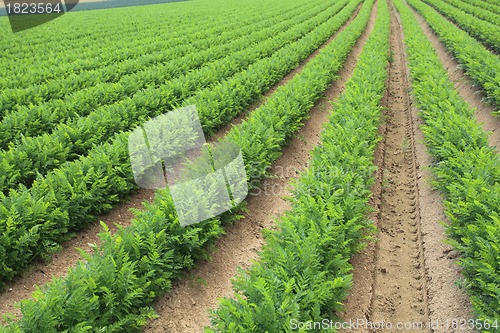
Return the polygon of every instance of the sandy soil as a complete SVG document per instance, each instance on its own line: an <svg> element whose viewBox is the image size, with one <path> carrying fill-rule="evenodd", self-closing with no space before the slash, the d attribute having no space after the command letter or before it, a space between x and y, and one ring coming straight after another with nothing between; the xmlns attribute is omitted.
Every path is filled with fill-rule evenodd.
<svg viewBox="0 0 500 333"><path fill-rule="evenodd" d="M458 254L443 242L446 237L440 221L445 221L441 196L430 187L431 174L429 168L431 161L423 143L423 136L419 128L421 123L410 95L409 74L403 41L402 31L396 11L392 9L391 26L391 52L393 60L389 66L388 88L384 100L386 121L380 131L386 137L378 148L375 161L379 167L372 204L376 209L375 220L380 231L377 244L373 244L353 259L354 271L354 284L343 314L343 320L360 318L371 322L410 323L406 330L389 329L379 330L366 328L359 332L448 332L442 327L435 327L440 322L454 318L471 319L470 305L465 295L454 285L460 276L456 262Z"/></svg>

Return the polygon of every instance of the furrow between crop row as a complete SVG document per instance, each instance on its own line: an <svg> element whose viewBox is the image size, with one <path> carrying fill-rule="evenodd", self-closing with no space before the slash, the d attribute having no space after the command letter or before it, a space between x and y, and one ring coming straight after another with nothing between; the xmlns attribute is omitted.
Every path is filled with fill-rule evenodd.
<svg viewBox="0 0 500 333"><path fill-rule="evenodd" d="M425 123L422 128L428 149L434 160L432 170L435 177L435 185L445 196L445 211L451 222L447 227L449 241L463 255L459 261L465 280L463 284L471 297L471 302L478 320L473 328L491 330L494 324L498 330L500 315L500 293L498 289L500 281L497 259L500 255L498 235L500 228L500 189L498 180L500 179L500 158L493 147L488 146L488 136L475 121L474 112L459 96L435 52L434 48L424 34L411 10L399 0L395 4L402 20L408 55L413 91L421 115Z"/></svg>
<svg viewBox="0 0 500 333"><path fill-rule="evenodd" d="M322 130L327 122L332 110L331 101L337 99L345 88L346 81L350 78L362 49L374 26L376 9L374 9L366 28L351 50L342 68L338 73L338 78L331 84L309 112L300 129L283 148L282 153L269 169L269 178L265 178L260 187L250 192L247 198L243 219L236 224L225 228L225 233L214 245L216 250L211 253L210 260L197 262L195 267L187 272L186 276L172 284L172 291L161 297L155 303L155 310L159 317L151 321L144 329L143 333L197 333L210 324L209 311L217 306L219 298L233 295L231 280L240 268L248 268L257 257L257 253L261 251L264 241L261 233L264 228L275 228L275 219L290 209L290 202L287 198L291 196L290 188L307 166L312 151L319 143ZM335 35L313 54L315 56L352 22L354 15ZM300 71L286 79L285 83L300 73L306 64L300 66Z"/></svg>
<svg viewBox="0 0 500 333"><path fill-rule="evenodd" d="M279 230L266 232L267 243L257 263L247 271L239 275L235 281L236 299L223 299L220 306L213 314L214 332L288 332L298 330L318 329L317 322L326 330L337 331L340 326L334 315L340 311L351 282L350 257L360 249L367 236L373 233L373 224L366 219L374 171L373 156L379 137L377 132L381 119L381 99L384 93L387 74L386 67L388 56L389 14L386 2L379 0L376 25L360 56L353 74L340 98L333 105L333 111L321 137L321 144L312 152L308 170L302 174L295 186L291 210L280 219Z"/></svg>

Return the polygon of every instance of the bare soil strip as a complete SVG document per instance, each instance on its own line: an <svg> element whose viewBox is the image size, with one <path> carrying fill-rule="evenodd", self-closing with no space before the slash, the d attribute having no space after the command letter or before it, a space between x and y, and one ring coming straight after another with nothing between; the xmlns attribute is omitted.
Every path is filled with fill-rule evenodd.
<svg viewBox="0 0 500 333"><path fill-rule="evenodd" d="M493 116L495 108L485 102L486 97L482 90L474 85L473 81L467 76L465 72L433 31L422 16L414 10L413 11L420 25L427 37L431 42L441 62L448 72L448 77L454 84L455 88L463 99L472 107L476 109L476 119L481 123L484 130L492 133L489 138L490 145L495 146L500 152L500 118Z"/></svg>
<svg viewBox="0 0 500 333"><path fill-rule="evenodd" d="M82 249L90 253L92 249L88 244L99 244L100 240L98 236L102 229L99 223L95 223L88 229L78 233L77 237L62 244L62 250L52 256L52 260L48 263L40 262L35 263L33 267L17 279L8 283L6 289L0 292L0 324L2 320L2 316L9 313L20 316L20 310L15 304L24 299L30 298L36 286L41 286L49 282L54 278L65 276L68 269L76 265L77 261L83 259L77 249ZM108 213L98 217L96 221L102 221L109 225L111 234L117 230L116 225L123 227L130 226L133 215L130 208L141 208L144 201L152 202L154 195L154 190L148 190L140 189L137 193L133 194L127 202L122 203ZM278 83L265 93L261 99L249 107L247 111L243 112L227 125L223 127L206 141L213 142L224 136L233 126L238 124L248 117L249 113L259 107L279 87L285 84L302 70L303 66L309 62L319 51L336 37L354 18L360 10L361 4L352 16L336 34L332 35L319 49L314 52L296 68L289 73Z"/></svg>
<svg viewBox="0 0 500 333"><path fill-rule="evenodd" d="M330 101L338 97L345 88L345 83L351 75L362 48L373 28L376 14L376 4L372 10L372 16L367 27L349 55L343 68L339 73L340 78L331 85L325 93L325 97L320 100L310 112L310 117L298 133L283 150L283 154L273 165L270 171L271 177L265 180L261 189L248 196L248 209L244 218L226 230L226 234L217 242L210 261L201 262L197 268L190 270L187 278L174 283L172 292L160 299L156 305L156 310L160 317L152 322L145 328L144 332L179 333L203 332L203 328L210 325L209 310L218 307L217 298L234 296L230 279L237 273L237 267L248 268L254 260L258 258L258 254L264 243L261 233L262 228L273 228L275 219L290 208L290 204L282 197L290 195L288 183L298 177L300 171L306 167L310 152L319 142L323 124L327 121L331 110Z"/></svg>
<svg viewBox="0 0 500 333"><path fill-rule="evenodd" d="M403 41L402 29L396 11L392 8L391 25L391 53L392 61L389 66L389 78L384 102L386 122L379 131L384 137L376 152L375 161L379 168L373 194L372 204L376 211L374 218L380 231L378 244L370 244L368 248L353 259L354 271L354 283L342 317L345 321L361 319L375 324L383 322L393 324L392 329L379 329L359 326L357 332L453 332L446 329L446 321L456 318L471 319L470 305L465 294L454 285L460 276L456 263L457 254L443 242L446 237L440 221L446 220L443 210L442 198L437 191L433 191L430 185L432 177L429 168L431 160L423 143L423 135L419 129L420 121L410 95L409 75ZM395 328L399 322L408 325L403 329Z"/></svg>

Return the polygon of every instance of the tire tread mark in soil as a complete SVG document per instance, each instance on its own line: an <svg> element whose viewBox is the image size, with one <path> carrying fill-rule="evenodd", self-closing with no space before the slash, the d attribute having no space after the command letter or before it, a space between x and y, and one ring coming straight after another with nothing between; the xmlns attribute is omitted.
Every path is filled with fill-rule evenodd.
<svg viewBox="0 0 500 333"><path fill-rule="evenodd" d="M386 109L386 133L382 177L381 205L378 218L379 230L379 241L376 246L376 263L374 279L374 289L371 303L370 318L371 322L414 323L413 329L405 329L405 332L430 332L427 328L429 310L427 296L427 286L422 239L417 179L416 174L417 166L411 109L409 95L409 84L405 75L405 59L400 25L393 14L391 18L391 33L390 37L391 61L389 66L388 95ZM371 329L371 332L392 331Z"/></svg>
<svg viewBox="0 0 500 333"><path fill-rule="evenodd" d="M445 320L455 318L472 319L471 305L466 294L454 284L461 277L456 261L458 255L451 246L445 243L446 235L441 221L446 221L443 204L443 199L439 192L431 187L432 174L429 168L432 161L425 148L423 135L419 126L423 123L414 104L413 96L408 93L410 119L413 124L413 143L416 156L415 167L418 191L415 191L418 207L415 213L420 215L421 240L423 248L424 260L420 259L420 263L425 262L425 276L427 283L427 299L428 315L433 324L430 331L438 333L454 333L453 329L445 328ZM381 274L376 268L378 244L370 243L364 251L355 255L351 261L354 267L353 280L353 285L346 302L346 310L341 314L341 318L346 322L362 319L369 321L373 319L370 314L372 308L371 304L375 304L374 295L374 283L376 274ZM378 130L382 138L375 152L374 163L379 167L375 176L376 181L372 189L373 196L370 203L375 211L371 217L380 228L381 208L382 173L385 163L386 149L387 131L388 123L383 123ZM391 7L391 47L397 42L403 45L400 21L395 22L399 15L395 9ZM405 91L409 92L409 69L405 60L401 69ZM382 102L385 107L389 107L389 98L393 99L390 89L386 89ZM362 333L373 332L365 327L358 327L356 332ZM395 28L400 31L399 38L394 38ZM407 58L405 49L401 48L401 57ZM460 332L468 333L473 331L465 330ZM352 330L343 330L342 332L352 332ZM385 119L389 116L386 110ZM388 78L387 87L391 83Z"/></svg>

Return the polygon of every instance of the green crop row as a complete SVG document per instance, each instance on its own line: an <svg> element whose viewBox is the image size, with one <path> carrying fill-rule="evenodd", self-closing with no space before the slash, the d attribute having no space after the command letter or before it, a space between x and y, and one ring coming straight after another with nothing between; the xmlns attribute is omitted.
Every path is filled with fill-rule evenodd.
<svg viewBox="0 0 500 333"><path fill-rule="evenodd" d="M154 298L170 289L172 279L180 277L185 269L193 266L195 260L207 257L207 246L223 233L222 225L235 221L239 217L231 212L184 228L178 223L174 205L167 189L157 191L153 204L146 204L144 211L137 211L131 227L118 230L114 236L107 231L101 234L102 242L92 255L87 255L87 261L70 270L65 278L56 279L34 294L35 299L23 301L21 307L23 315L21 320L3 328L7 332L136 332L153 314L151 307ZM251 188L253 177L263 177L268 167L279 155L284 144L300 126L310 109L339 71L347 55L367 23L374 0L370 0L364 4L355 20L314 58L304 66L303 70L285 85L277 89L264 105L253 112L247 121L234 127L224 141L237 143L244 142L255 142L255 146L246 145L241 147L247 169L253 168L249 175ZM346 10L341 13L345 22L361 1L356 0L349 3ZM258 162L249 159L259 149Z"/></svg>
<svg viewBox="0 0 500 333"><path fill-rule="evenodd" d="M211 313L214 329L206 332L286 332L299 331L297 323L320 322L324 319L338 319L331 317L342 309L342 303L350 287L352 266L349 261L373 230L374 226L366 217L375 168L373 158L376 145L379 140L378 127L381 120L380 103L385 90L386 71L389 43L390 17L386 2L382 0L378 1L378 16L374 29L358 59L357 65L342 95L333 105L333 111L323 131L320 144L313 150L307 170L303 172L295 184L291 201L292 208L278 222L278 230L266 232L266 243L258 261L249 270L238 275L234 282L235 298L222 298L219 308ZM333 332L335 327L312 330L312 332Z"/></svg>
<svg viewBox="0 0 500 333"><path fill-rule="evenodd" d="M480 19L487 21L492 24L498 24L500 21L500 15L497 14L489 10L474 6L462 1L458 0L445 0L446 2L451 4L456 7Z"/></svg>
<svg viewBox="0 0 500 333"><path fill-rule="evenodd" d="M464 0L465 3L468 3L477 7L485 9L497 14L500 14L500 3L496 3L494 4L490 3L480 0Z"/></svg>
<svg viewBox="0 0 500 333"><path fill-rule="evenodd" d="M110 209L112 204L118 201L135 187L128 154L127 133L116 134L111 143L102 144L91 150L88 156L67 164L35 182L30 190L22 188L18 191L11 191L9 196L1 198L0 211L0 281L11 279L28 265L33 258L50 250L63 240L71 236L71 232L81 229L93 221L98 214ZM353 13L359 1L345 1L337 2L331 9L333 13L344 7L336 16L316 27L313 32L284 48L263 62L249 66L246 70L232 79L215 86L212 91L204 93L199 100L195 97L185 103L196 103L204 130L209 133L224 124L254 101L317 48L345 23ZM127 112L122 117L134 119L144 113L139 109L122 109ZM146 96L141 103L160 103L162 96ZM109 121L122 120L118 109L111 115ZM313 22L315 26L321 21Z"/></svg>
<svg viewBox="0 0 500 333"><path fill-rule="evenodd" d="M481 42L490 49L500 53L500 25L496 25L482 20L471 15L441 0L425 0L425 2L431 5L444 15L454 22L461 28L468 32L472 36Z"/></svg>
<svg viewBox="0 0 500 333"><path fill-rule="evenodd" d="M474 112L468 104L461 99L453 84L448 78L447 71L440 62L431 43L426 37L410 9L399 0L395 4L402 20L414 95L421 115L425 123L422 128L428 150L433 158L432 170L435 176L435 186L445 194L445 211L451 223L446 227L451 244L461 252L460 264L465 281L463 284L470 295L470 299L478 319L491 322L500 319L500 188L500 157L493 147L488 146L488 135L475 120Z"/></svg>
<svg viewBox="0 0 500 333"><path fill-rule="evenodd" d="M16 62L13 58L19 57L22 61L28 61L32 57L36 57L37 62L44 63L52 59L44 57L44 53L57 56L74 47L86 50L103 47L107 53L102 55L102 61L111 55L110 50L118 51L129 44L136 45L146 44L144 39L151 39L156 40L170 37L172 33L176 33L179 29L195 28L194 32L210 21L214 22L223 17L230 19L238 17L245 21L244 12L264 19L268 15L267 11L280 7L274 2L263 3L255 0L245 0L233 2L197 0L196 3L191 2L150 5L146 7L140 6L120 8L109 10L71 12L57 20L19 34L6 33L0 36L0 53L6 56L5 62L10 65ZM299 6L308 5L306 1L296 0L281 4L282 13ZM54 30L62 29L70 24L72 25L71 33L54 33ZM7 32L9 25L5 16L0 21L0 28Z"/></svg>
<svg viewBox="0 0 500 333"><path fill-rule="evenodd" d="M147 117L152 117L163 113L167 110L173 108L195 93L202 93L201 89L209 89L220 81L229 78L250 65L255 63L266 78L268 60L276 57L287 49L294 46L290 43L299 39L333 16L346 4L344 0L320 14L308 12L305 21L294 25L293 22L285 22L256 33L234 40L228 47L212 48L191 58L191 62L202 61L208 62L203 67L167 82L160 86L138 91L134 96L125 98L120 102L98 108L87 117L78 117L57 126L51 134L46 134L36 137L23 137L18 145L0 153L0 161L4 166L5 171L0 177L0 191L6 193L9 189L17 187L19 183L29 186L38 174L43 175L66 162L87 154L93 146L108 139L116 132L122 130L129 130L138 125ZM313 44L288 58L292 65L304 58L311 52ZM288 67L278 68L273 64L277 69L273 73L283 73ZM282 30L287 26L293 26L290 30ZM211 61L210 56L221 59ZM297 16L295 20L300 20L303 16ZM324 33L324 40L329 37ZM272 55L280 49L280 53Z"/></svg>
<svg viewBox="0 0 500 333"><path fill-rule="evenodd" d="M190 39L194 41L162 53L170 60L164 63L148 67L133 74L122 76L118 82L96 84L94 80L85 75L79 74L95 85L89 88L79 87L80 90L62 99L54 99L47 103L42 103L35 106L20 106L15 104L20 100L10 100L4 99L4 105L16 105L17 110L6 115L0 124L0 148L5 148L9 142L21 136L31 136L43 134L49 132L57 125L69 119L87 116L99 107L125 100L143 89L156 89L179 77L189 73L238 51L254 48L280 32L284 32L297 24L307 20L325 10L329 2L317 8L305 11L301 8L289 12L281 16L276 16L265 21L243 26L242 28L228 27L228 32L220 34L211 29L211 37L206 39L199 39L196 33ZM61 84L68 86L62 79Z"/></svg>
<svg viewBox="0 0 500 333"><path fill-rule="evenodd" d="M207 3L201 0L188 10L174 11L177 5L172 3L159 8L155 6L128 8L117 8L113 10L116 16L109 15L109 11L100 11L98 16L85 12L72 13L48 24L19 34L5 35L0 36L0 45L10 45L7 51L18 50L14 53L2 52L4 58L3 65L0 69L0 89L17 88L26 88L35 84L44 84L50 81L72 76L76 78L82 72L117 64L128 59L139 58L149 54L153 54L169 48L165 42L176 36L191 35L211 27L215 29L214 33L224 33L225 26L238 22L244 25L252 21L242 13L249 13L244 9L259 6L259 10L252 10L255 20L265 19L269 18L268 14L280 7L272 3L267 4L262 12L262 5L253 0L245 0L221 10L215 3ZM281 6L280 14L296 8L311 5L300 0L296 0ZM63 29L69 23L72 27L71 34L54 34L50 29L38 37L38 32L53 24L52 29ZM80 35L75 30L79 28L86 28ZM71 16L71 22L64 22L67 16ZM120 17L119 24L114 24L116 17ZM58 42L53 36L63 36ZM128 20L128 25L123 25L122 20ZM206 20L206 16L212 16L214 19ZM81 37L76 40L73 34ZM42 41L39 46L36 41ZM105 36L100 35L104 30ZM237 5L237 10L233 7Z"/></svg>
<svg viewBox="0 0 500 333"><path fill-rule="evenodd" d="M257 20L258 15L250 16L245 19L237 18L221 18L219 22L214 21L194 31L181 30L177 35L153 44L157 52L139 49L135 57L128 57L123 61L98 68L73 74L63 78L59 77L39 85L31 85L27 87L20 87L4 90L0 98L0 114L7 113L6 118L12 118L7 123L15 124L17 129L22 129L26 126L17 122L32 114L45 113L49 110L56 110L68 104L74 107L80 115L86 114L95 107L117 101L118 96L125 94L129 95L135 91L128 91L127 88L137 88L133 86L130 87L131 81L137 81L143 83L141 89L153 84L160 84L177 73L172 71L172 66L179 67L179 73L183 69L182 64L194 53L229 42L237 36L244 35L243 30L257 31L284 20L283 16L293 18L292 13L308 11L300 5L299 8L282 13L282 8L269 12L269 16L261 20ZM104 85L104 84L118 82L122 85ZM226 25L226 30L221 31L222 22ZM28 107L32 102L40 105ZM35 135L40 133L29 133L24 135ZM156 72L156 76L151 75L152 70ZM41 118L40 123L48 123ZM214 36L220 38L214 41ZM96 105L96 98L100 103ZM52 103L42 104L48 101Z"/></svg>
<svg viewBox="0 0 500 333"><path fill-rule="evenodd" d="M488 100L497 110L500 109L500 91L499 87L500 81L500 61L498 57L492 54L482 45L466 33L449 22L428 5L418 0L408 0L408 3L420 13L425 19L441 41L445 44L447 48L464 68L468 76L484 90Z"/></svg>
<svg viewBox="0 0 500 333"><path fill-rule="evenodd" d="M191 18L193 26L197 26L205 13L211 9L206 2L201 1L196 8L188 12L182 8L182 4L171 3L167 6L159 6L143 8L118 8L114 11L88 12L84 11L79 13L71 12L71 15L66 15L57 21L53 21L50 25L42 25L33 30L24 31L23 34L3 34L1 38L0 51L7 56L18 56L22 59L28 58L30 53L37 53L39 47L47 46L47 42L53 44L48 52L60 52L69 45L94 47L88 44L95 40L98 46L106 44L101 39L107 38L113 44L119 41L121 37L116 35L116 31L122 31L126 42L132 41L134 35L143 37L148 36L144 29L151 29L149 36L157 34L163 31L166 38L171 31L161 29L182 28ZM52 30L63 26L69 22L73 22L71 34L54 34ZM222 17L231 13L232 9L229 7L218 11ZM7 30L8 25L8 21L0 21L1 27ZM130 25L124 25L122 19L130 21ZM242 3L246 7L251 1L246 0ZM144 20L147 14L151 20ZM218 12L215 8L210 13Z"/></svg>

